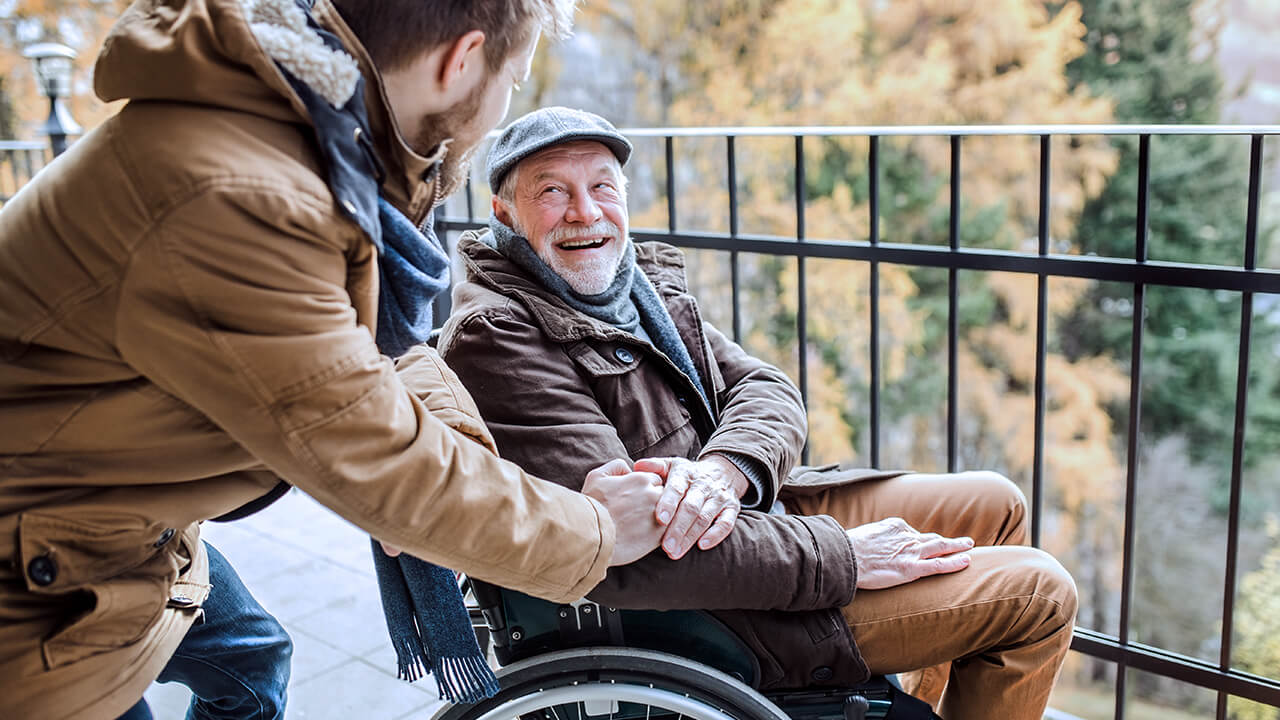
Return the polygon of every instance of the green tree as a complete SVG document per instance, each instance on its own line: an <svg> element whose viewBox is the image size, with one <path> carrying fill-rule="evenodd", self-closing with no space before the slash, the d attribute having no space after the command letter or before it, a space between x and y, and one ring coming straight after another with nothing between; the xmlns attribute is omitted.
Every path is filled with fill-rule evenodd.
<svg viewBox="0 0 1280 720"><path fill-rule="evenodd" d="M1221 105L1222 82L1211 53L1213 36L1202 37L1196 23L1197 0L1082 0L1088 50L1067 67L1072 82L1114 102L1116 121L1134 123L1216 123ZM1240 301L1236 294L1157 288L1147 292L1143 364L1142 430L1155 438L1184 435L1193 462L1211 461L1218 469L1217 504L1222 505L1233 431ZM1238 266L1243 262L1249 161L1246 140L1216 136L1153 138L1150 155L1148 255L1149 259ZM1125 135L1112 141L1120 156L1119 169L1098 196L1086 204L1074 232L1073 245L1083 252L1118 258L1134 257L1139 157L1139 138ZM1062 329L1061 342L1069 356L1107 355L1128 358L1131 335L1132 290L1124 285L1095 285ZM1272 455L1280 448L1279 374L1259 367L1248 401L1251 414L1250 460ZM1277 326L1263 318L1254 325L1254 344L1272 348L1280 338Z"/></svg>

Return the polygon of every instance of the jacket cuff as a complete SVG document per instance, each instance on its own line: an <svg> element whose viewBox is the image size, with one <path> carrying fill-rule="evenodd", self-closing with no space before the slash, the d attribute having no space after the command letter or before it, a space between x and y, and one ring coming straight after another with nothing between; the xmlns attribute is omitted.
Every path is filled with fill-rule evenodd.
<svg viewBox="0 0 1280 720"><path fill-rule="evenodd" d="M818 595L821 599L819 607L843 607L851 603L856 590L857 577L856 560L847 532L833 517L823 516L809 516L805 526L812 534L816 552L821 564L818 570Z"/></svg>
<svg viewBox="0 0 1280 720"><path fill-rule="evenodd" d="M584 598L591 590L603 581L608 571L616 540L616 527L609 512L596 500L586 495L577 495L589 503L596 515L600 541L596 554L584 577L554 600L561 602L570 602Z"/></svg>

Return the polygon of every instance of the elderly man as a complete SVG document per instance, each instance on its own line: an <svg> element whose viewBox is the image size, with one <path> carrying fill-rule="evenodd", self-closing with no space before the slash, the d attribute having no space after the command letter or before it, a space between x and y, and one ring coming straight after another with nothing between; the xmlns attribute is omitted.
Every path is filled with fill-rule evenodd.
<svg viewBox="0 0 1280 720"><path fill-rule="evenodd" d="M430 331L430 297L447 285L447 256L417 229L464 174L467 152L505 115L513 86L526 75L541 31L562 36L571 24L574 0L379 0L138 0L108 37L92 76L100 99L128 104L44 170L0 211L0 718L95 720L148 717L143 691L156 678L191 686L194 718L282 718L289 671L290 639L239 582L230 564L199 540L199 522L260 507L287 481L371 534L425 560L554 599L578 598L602 579L610 563L626 563L656 548L661 530L651 512L660 493L658 476L617 467L585 472L587 495L534 478L492 453L471 401L433 352L418 349L391 363Z"/></svg>
<svg viewBox="0 0 1280 720"><path fill-rule="evenodd" d="M588 597L613 606L656 609L709 608L744 637L761 659L765 687L852 684L871 674L916 671L908 687L934 703L948 720L990 718L1039 719L1068 647L1076 606L1074 582L1046 553L1026 546L1025 501L1013 483L994 473L943 475L793 467L805 437L805 413L797 390L779 370L749 355L702 319L686 287L681 252L660 243L636 245L629 239L624 165L632 147L608 122L590 113L551 107L523 117L507 128L488 155L488 178L494 193L489 232L465 235L458 245L468 274L454 292L454 311L439 340L440 352L473 395L502 455L543 476L577 489L582 471L605 458L619 458L665 477L665 491L655 511L667 528L662 549L631 565L616 567ZM786 511L766 514L776 501Z"/></svg>

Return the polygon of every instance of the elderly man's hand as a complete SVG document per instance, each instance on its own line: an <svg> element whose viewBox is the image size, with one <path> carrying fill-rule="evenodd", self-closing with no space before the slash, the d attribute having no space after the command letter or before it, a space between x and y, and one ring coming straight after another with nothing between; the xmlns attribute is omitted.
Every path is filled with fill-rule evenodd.
<svg viewBox="0 0 1280 720"><path fill-rule="evenodd" d="M920 533L900 518L893 517L853 528L846 531L853 549L857 570L857 589L883 589L907 583L926 576L960 571L969 566L970 558L967 551L974 547L974 541L967 537L949 538L933 533Z"/></svg>
<svg viewBox="0 0 1280 720"><path fill-rule="evenodd" d="M664 530L655 520L654 508L662 492L662 478L650 471L633 470L626 460L615 459L589 472L586 477L582 492L600 502L609 512L616 527L616 538L610 566L624 565L636 561L658 547Z"/></svg>
<svg viewBox="0 0 1280 720"><path fill-rule="evenodd" d="M656 473L666 478L663 493L655 509L658 522L667 526L662 542L663 550L673 559L679 559L696 543L703 551L716 546L731 533L741 508L740 499L748 489L749 481L737 467L726 458L713 454L697 462L678 457L641 459L636 464L636 470Z"/></svg>

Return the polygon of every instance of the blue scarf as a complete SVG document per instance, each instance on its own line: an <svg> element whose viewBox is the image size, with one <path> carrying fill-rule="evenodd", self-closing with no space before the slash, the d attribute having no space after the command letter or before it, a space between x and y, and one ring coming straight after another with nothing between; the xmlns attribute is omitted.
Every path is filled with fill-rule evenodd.
<svg viewBox="0 0 1280 720"><path fill-rule="evenodd" d="M433 327L432 307L436 296L448 289L450 277L450 261L436 237L429 217L421 232L401 213L383 198L378 197L378 206L382 245L378 262L380 285L376 341L381 353L396 359L414 346L427 342Z"/></svg>
<svg viewBox="0 0 1280 720"><path fill-rule="evenodd" d="M380 290L376 341L382 353L397 358L414 345L426 341L432 329L432 302L449 284L449 260L427 224L426 236L378 193L385 172L370 142L369 121L363 100L365 80L360 77L350 98L340 108L331 104L282 65L276 64L306 107L309 114L328 183L341 211L364 231L379 251ZM478 647L466 608L452 572L403 554L391 559L373 542L374 557L388 629L398 657L400 678L414 681L425 672L434 672L442 697L454 702L473 702L494 695L499 686ZM307 26L334 52L346 52L337 36L321 27L310 14L310 0L295 0L307 16Z"/></svg>
<svg viewBox="0 0 1280 720"><path fill-rule="evenodd" d="M707 395L691 357L666 307L648 278L637 265L634 244L627 237L625 250L612 283L603 293L596 295L583 295L574 290L535 253L529 241L492 215L489 221L491 238L481 238L506 258L529 273L541 284L574 310L633 334L642 326L653 345L669 359L691 381L707 404Z"/></svg>
<svg viewBox="0 0 1280 720"><path fill-rule="evenodd" d="M478 646L464 601L452 571L403 554L393 558L386 555L376 540L372 542L374 564L388 630L397 656L399 677L412 682L428 672L435 674L441 697L455 703L470 703L495 695L499 685ZM380 290L376 341L381 352L393 358L426 341L432 329L432 304L436 296L449 286L449 261L427 222L425 235L383 198L378 198L382 251L379 257Z"/></svg>

